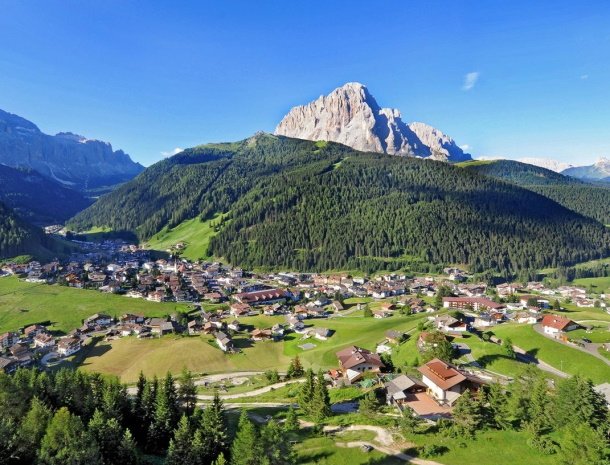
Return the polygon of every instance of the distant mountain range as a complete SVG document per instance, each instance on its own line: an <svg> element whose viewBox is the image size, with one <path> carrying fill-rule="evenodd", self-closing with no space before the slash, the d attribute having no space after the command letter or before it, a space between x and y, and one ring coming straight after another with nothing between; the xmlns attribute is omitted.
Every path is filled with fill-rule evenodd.
<svg viewBox="0 0 610 465"><path fill-rule="evenodd" d="M109 143L86 138L72 133L59 133L53 136L45 134L33 123L19 116L0 110L0 163L11 167L31 169L36 171L47 178L76 189L83 190L115 185L130 180L142 171L144 167L132 161L130 157L121 150L114 151Z"/></svg>
<svg viewBox="0 0 610 465"><path fill-rule="evenodd" d="M344 85L308 104L292 108L275 129L275 134L290 137L315 141L319 140L338 142L360 151L384 153L394 155L422 157L442 161L457 162L470 160L471 156L463 151L454 140L437 129L424 123L415 122L407 124L402 121L399 109L381 108L365 86L359 83L352 82Z"/></svg>
<svg viewBox="0 0 610 465"><path fill-rule="evenodd" d="M539 158L525 158L519 159L520 162L544 168L576 178L587 181L606 182L610 182L610 159L602 157L597 160L593 165L577 166L564 162L551 159Z"/></svg>

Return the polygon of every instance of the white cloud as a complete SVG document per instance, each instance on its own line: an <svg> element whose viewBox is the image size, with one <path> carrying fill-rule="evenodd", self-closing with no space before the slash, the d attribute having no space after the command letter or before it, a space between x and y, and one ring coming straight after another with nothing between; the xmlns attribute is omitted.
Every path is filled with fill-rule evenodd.
<svg viewBox="0 0 610 465"><path fill-rule="evenodd" d="M464 145L460 145L460 147L463 151L467 151L471 148L469 144L462 144Z"/></svg>
<svg viewBox="0 0 610 465"><path fill-rule="evenodd" d="M580 79L582 80L586 80L590 77L589 76L588 74L584 74L580 76Z"/></svg>
<svg viewBox="0 0 610 465"><path fill-rule="evenodd" d="M464 77L464 82L462 88L462 90L467 91L471 90L474 87L478 80L480 73L478 72L468 72Z"/></svg>
<svg viewBox="0 0 610 465"><path fill-rule="evenodd" d="M170 151L162 151L161 154L164 157L169 157L177 154L183 151L185 149L177 147Z"/></svg>

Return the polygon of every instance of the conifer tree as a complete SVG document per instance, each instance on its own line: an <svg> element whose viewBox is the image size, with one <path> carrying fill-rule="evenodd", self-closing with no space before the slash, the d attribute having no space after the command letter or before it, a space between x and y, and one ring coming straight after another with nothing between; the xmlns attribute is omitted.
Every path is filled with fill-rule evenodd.
<svg viewBox="0 0 610 465"><path fill-rule="evenodd" d="M195 408L197 398L196 393L197 393L193 375L190 371L184 368L179 381L179 385L178 394L180 402L188 416L191 415Z"/></svg>
<svg viewBox="0 0 610 465"><path fill-rule="evenodd" d="M34 463L37 450L52 417L52 412L45 404L36 397L34 397L31 402L30 409L21 423L18 433L18 455L23 463Z"/></svg>
<svg viewBox="0 0 610 465"><path fill-rule="evenodd" d="M317 375L315 383L313 398L311 404L311 414L315 422L320 422L322 421L331 415L330 400L328 391L322 371L320 370Z"/></svg>
<svg viewBox="0 0 610 465"><path fill-rule="evenodd" d="M454 423L459 434L472 437L481 425L482 417L481 407L478 401L474 398L469 390L467 390L457 399L453 412L453 417Z"/></svg>
<svg viewBox="0 0 610 465"><path fill-rule="evenodd" d="M313 400L315 385L315 376L313 371L310 367L306 373L306 377L305 381L301 386L298 397L299 406L307 416L311 413L311 407Z"/></svg>
<svg viewBox="0 0 610 465"><path fill-rule="evenodd" d="M212 403L204 409L201 425L202 433L206 443L206 453L210 462L216 459L222 453L227 452L229 443L228 436L228 429L224 413L224 404L216 391Z"/></svg>
<svg viewBox="0 0 610 465"><path fill-rule="evenodd" d="M193 442L193 429L187 416L183 415L180 420L177 428L174 433L169 445L166 461L166 465L195 465L199 463L201 451L195 448Z"/></svg>
<svg viewBox="0 0 610 465"><path fill-rule="evenodd" d="M285 440L282 429L275 420L272 419L266 424L261 433L261 440L265 458L268 460L264 463L271 465L291 465L295 463L295 457L290 442Z"/></svg>
<svg viewBox="0 0 610 465"><path fill-rule="evenodd" d="M292 405L289 408L284 425L284 428L287 433L294 433L299 431L300 426L297 414L295 410Z"/></svg>
<svg viewBox="0 0 610 465"><path fill-rule="evenodd" d="M247 412L244 408L241 412L236 435L231 446L231 465L259 465L262 453L258 432L255 426L247 416Z"/></svg>

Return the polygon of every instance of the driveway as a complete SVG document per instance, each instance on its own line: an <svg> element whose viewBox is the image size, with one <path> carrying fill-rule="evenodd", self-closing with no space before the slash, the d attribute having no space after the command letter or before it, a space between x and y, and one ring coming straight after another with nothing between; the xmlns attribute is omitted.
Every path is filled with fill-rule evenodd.
<svg viewBox="0 0 610 465"><path fill-rule="evenodd" d="M293 380L277 383L260 388L250 391L241 393L233 394L219 394L219 397L223 400L237 399L242 398L251 397L263 394L275 389L281 388L291 384L301 383L305 382L305 379L296 379L298 380ZM197 399L201 401L209 401L214 399L214 395L197 395Z"/></svg>

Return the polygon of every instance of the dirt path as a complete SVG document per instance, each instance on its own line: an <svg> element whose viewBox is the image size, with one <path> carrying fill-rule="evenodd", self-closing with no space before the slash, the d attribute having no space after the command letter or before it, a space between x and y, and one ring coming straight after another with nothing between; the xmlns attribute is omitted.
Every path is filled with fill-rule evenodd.
<svg viewBox="0 0 610 465"><path fill-rule="evenodd" d="M232 394L219 394L219 397L223 400L227 400L251 397L266 393L272 390L284 387L291 384L301 383L305 381L305 379L300 379L296 380L292 380L278 383L249 391L240 393ZM197 399L203 401L208 401L213 399L215 397L212 395L197 395Z"/></svg>

